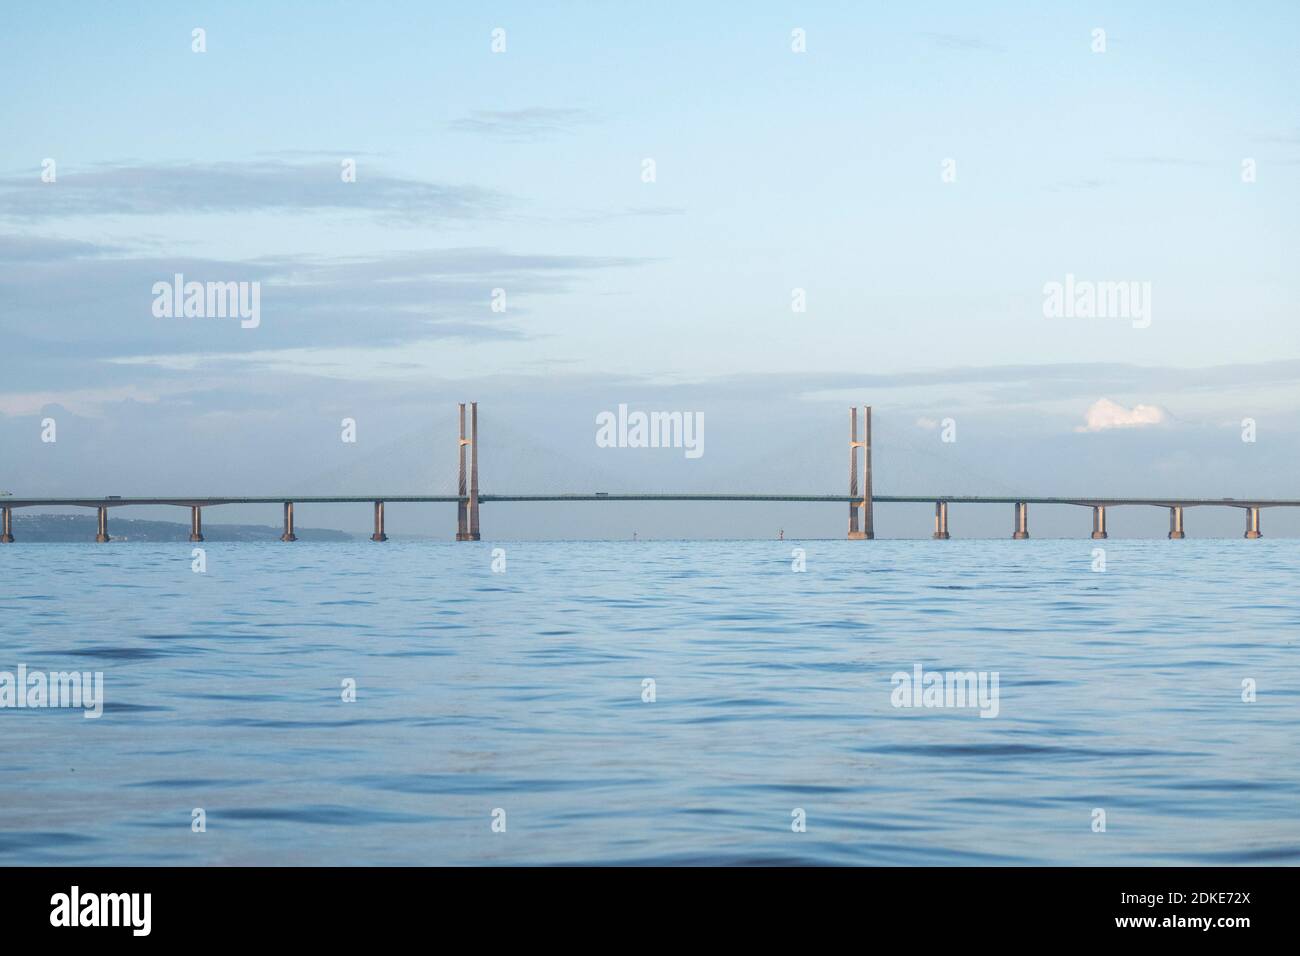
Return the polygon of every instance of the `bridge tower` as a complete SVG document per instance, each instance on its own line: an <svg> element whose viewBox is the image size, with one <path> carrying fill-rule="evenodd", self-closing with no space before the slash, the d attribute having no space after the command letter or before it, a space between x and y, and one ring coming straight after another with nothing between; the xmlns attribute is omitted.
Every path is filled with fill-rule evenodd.
<svg viewBox="0 0 1300 956"><path fill-rule="evenodd" d="M874 539L874 531L872 491L871 429L871 406L864 406L864 439L859 442L857 409L854 405L850 410L850 443L849 496L855 500L858 496L858 449L863 448L863 488L861 501L853 500L850 504L848 539L853 540ZM861 528L859 528L859 515L861 511Z"/></svg>
<svg viewBox="0 0 1300 956"><path fill-rule="evenodd" d="M457 541L480 541L477 441L477 401L470 404L470 437L466 438L466 403L459 403L459 437L458 512ZM470 468L467 494L466 451L467 444L470 450Z"/></svg>

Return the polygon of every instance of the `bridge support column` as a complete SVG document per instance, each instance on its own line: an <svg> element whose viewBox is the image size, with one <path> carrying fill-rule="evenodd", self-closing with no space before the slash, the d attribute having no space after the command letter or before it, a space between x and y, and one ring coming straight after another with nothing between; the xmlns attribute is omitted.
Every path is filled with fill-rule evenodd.
<svg viewBox="0 0 1300 956"><path fill-rule="evenodd" d="M948 527L948 503L945 501L937 501L935 507L935 529L932 537L937 540L946 540L950 538Z"/></svg>
<svg viewBox="0 0 1300 956"><path fill-rule="evenodd" d="M371 537L371 541L382 542L388 540L384 527L384 501L374 501L374 532Z"/></svg>
<svg viewBox="0 0 1300 956"><path fill-rule="evenodd" d="M458 474L457 528L455 541L469 541L468 500L468 488L466 462L466 448L469 442L466 436L466 403L459 403Z"/></svg>
<svg viewBox="0 0 1300 956"><path fill-rule="evenodd" d="M466 403L459 403L458 523L456 541L480 541L479 520L477 442L477 403L471 403L471 437L466 438ZM467 483L466 458L466 445L471 449L471 470Z"/></svg>
<svg viewBox="0 0 1300 956"><path fill-rule="evenodd" d="M109 542L111 540L107 530L107 508L104 506L99 506L97 510L98 525L97 529L96 542L101 543Z"/></svg>
<svg viewBox="0 0 1300 956"><path fill-rule="evenodd" d="M465 449L467 442L465 431L465 403L459 403L458 476L457 530L455 540L460 542L468 539L466 462Z"/></svg>
<svg viewBox="0 0 1300 956"><path fill-rule="evenodd" d="M1106 528L1106 511L1105 506L1093 506L1093 527L1091 535L1091 539L1106 539L1108 536Z"/></svg>
<svg viewBox="0 0 1300 956"><path fill-rule="evenodd" d="M480 541L479 508L479 490L477 444L477 402L472 402L471 407L471 428L470 451L471 462L469 500L469 540Z"/></svg>
<svg viewBox="0 0 1300 956"><path fill-rule="evenodd" d="M12 509L7 507L0 509L0 543L12 543L14 540L12 533Z"/></svg>
<svg viewBox="0 0 1300 956"><path fill-rule="evenodd" d="M1248 507L1247 514L1246 531L1244 537L1248 539L1257 539L1261 537L1260 524L1260 509L1257 507Z"/></svg>
<svg viewBox="0 0 1300 956"><path fill-rule="evenodd" d="M202 542L204 539L202 532L201 508L197 506L191 506L191 532L189 538L190 542Z"/></svg>
<svg viewBox="0 0 1300 956"><path fill-rule="evenodd" d="M850 409L850 441L849 494L851 499L856 499L858 494L857 448L861 445L857 439L857 407L853 405ZM863 538L859 529L859 503L855 500L851 500L849 506L849 515L848 538L852 540Z"/></svg>
<svg viewBox="0 0 1300 956"><path fill-rule="evenodd" d="M298 540L294 531L294 506L293 502L284 502L283 506L284 524L284 529L280 541L291 542Z"/></svg>
<svg viewBox="0 0 1300 956"><path fill-rule="evenodd" d="M864 406L864 436L862 441L858 441L857 410L856 406L850 408L850 456L849 493L851 498L856 499L858 495L857 449L863 448L863 484L861 501L851 500L848 538L852 540L869 540L874 538L871 445L871 406Z"/></svg>
<svg viewBox="0 0 1300 956"><path fill-rule="evenodd" d="M1029 538L1029 534L1027 524L1027 503L1023 502L1016 502L1015 507L1015 522L1013 535L1013 539L1025 539Z"/></svg>
<svg viewBox="0 0 1300 956"><path fill-rule="evenodd" d="M1170 527L1168 535L1168 539L1182 539L1185 537L1183 525L1183 506L1172 506L1170 509Z"/></svg>

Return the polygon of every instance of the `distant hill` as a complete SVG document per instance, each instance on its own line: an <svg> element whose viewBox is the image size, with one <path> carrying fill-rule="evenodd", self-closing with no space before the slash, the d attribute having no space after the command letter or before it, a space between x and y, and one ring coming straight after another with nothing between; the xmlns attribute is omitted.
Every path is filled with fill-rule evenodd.
<svg viewBox="0 0 1300 956"><path fill-rule="evenodd" d="M98 521L93 514L79 515L24 514L15 509L13 513L13 534L16 542L49 543L67 543L94 542ZM110 510L109 533L113 541L188 542L190 530L188 523L142 520L117 517ZM205 523L203 528L204 542L236 542L277 541L282 531L281 527L258 525L226 525ZM342 542L354 540L354 536L341 531L295 527L295 534L303 541L333 541Z"/></svg>

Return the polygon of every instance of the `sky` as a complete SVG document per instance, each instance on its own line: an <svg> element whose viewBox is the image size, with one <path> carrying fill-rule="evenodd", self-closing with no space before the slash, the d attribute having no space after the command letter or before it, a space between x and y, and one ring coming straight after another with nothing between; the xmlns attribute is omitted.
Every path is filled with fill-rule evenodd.
<svg viewBox="0 0 1300 956"><path fill-rule="evenodd" d="M448 494L454 486L456 402L479 401L484 491L846 491L847 407L874 406L878 494L1300 496L1300 277L1300 7L1292 3L714 4L199 3L173 7L82 2L7 10L0 51L11 93L0 104L0 490L20 495ZM843 507L485 506L485 537L842 536ZM620 406L704 416L706 451L597 447L595 417ZM156 315L155 282L258 283L259 319ZM1045 314L1049 285L1066 282L1135 284L1131 311L1107 316ZM455 518L433 506L392 511L389 532L450 536ZM1011 511L989 507L953 513L953 534L1009 535ZM881 535L928 535L929 510L880 506ZM1115 534L1163 535L1165 513L1132 509L1110 516ZM365 530L368 508L299 513L299 524ZM1198 513L1188 532L1240 535L1240 512ZM1042 533L1086 533L1086 510L1044 510ZM1264 533L1300 534L1300 514L1266 513ZM228 509L205 520L279 520L273 509ZM356 421L356 442L341 441L343 418ZM185 518L177 511L139 509L134 516Z"/></svg>

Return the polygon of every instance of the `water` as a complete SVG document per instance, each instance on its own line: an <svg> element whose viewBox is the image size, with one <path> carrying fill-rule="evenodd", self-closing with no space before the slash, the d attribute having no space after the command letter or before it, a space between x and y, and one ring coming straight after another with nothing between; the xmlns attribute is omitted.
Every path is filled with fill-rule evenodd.
<svg viewBox="0 0 1300 956"><path fill-rule="evenodd" d="M18 545L0 547L0 670L103 670L107 703L98 721L73 710L0 710L0 863L149 864L808 863L895 864L1191 864L1300 862L1299 544L1291 541L1105 541L1106 573L1092 572L1094 541L806 541L807 572L791 571L793 542L207 544L207 573L191 572L190 545ZM999 712L892 707L892 673L925 669L999 672ZM490 572L493 546L506 548L506 573ZM192 809L205 809L207 832L191 832ZM1257 681L1258 700L1242 702L1242 679ZM345 678L357 681L357 701L340 700ZM806 811L807 832L791 832L794 809ZM1092 832L1095 808L1106 810L1106 832ZM494 809L505 810L506 833L492 832ZM654 678L656 701L643 702L643 679Z"/></svg>

